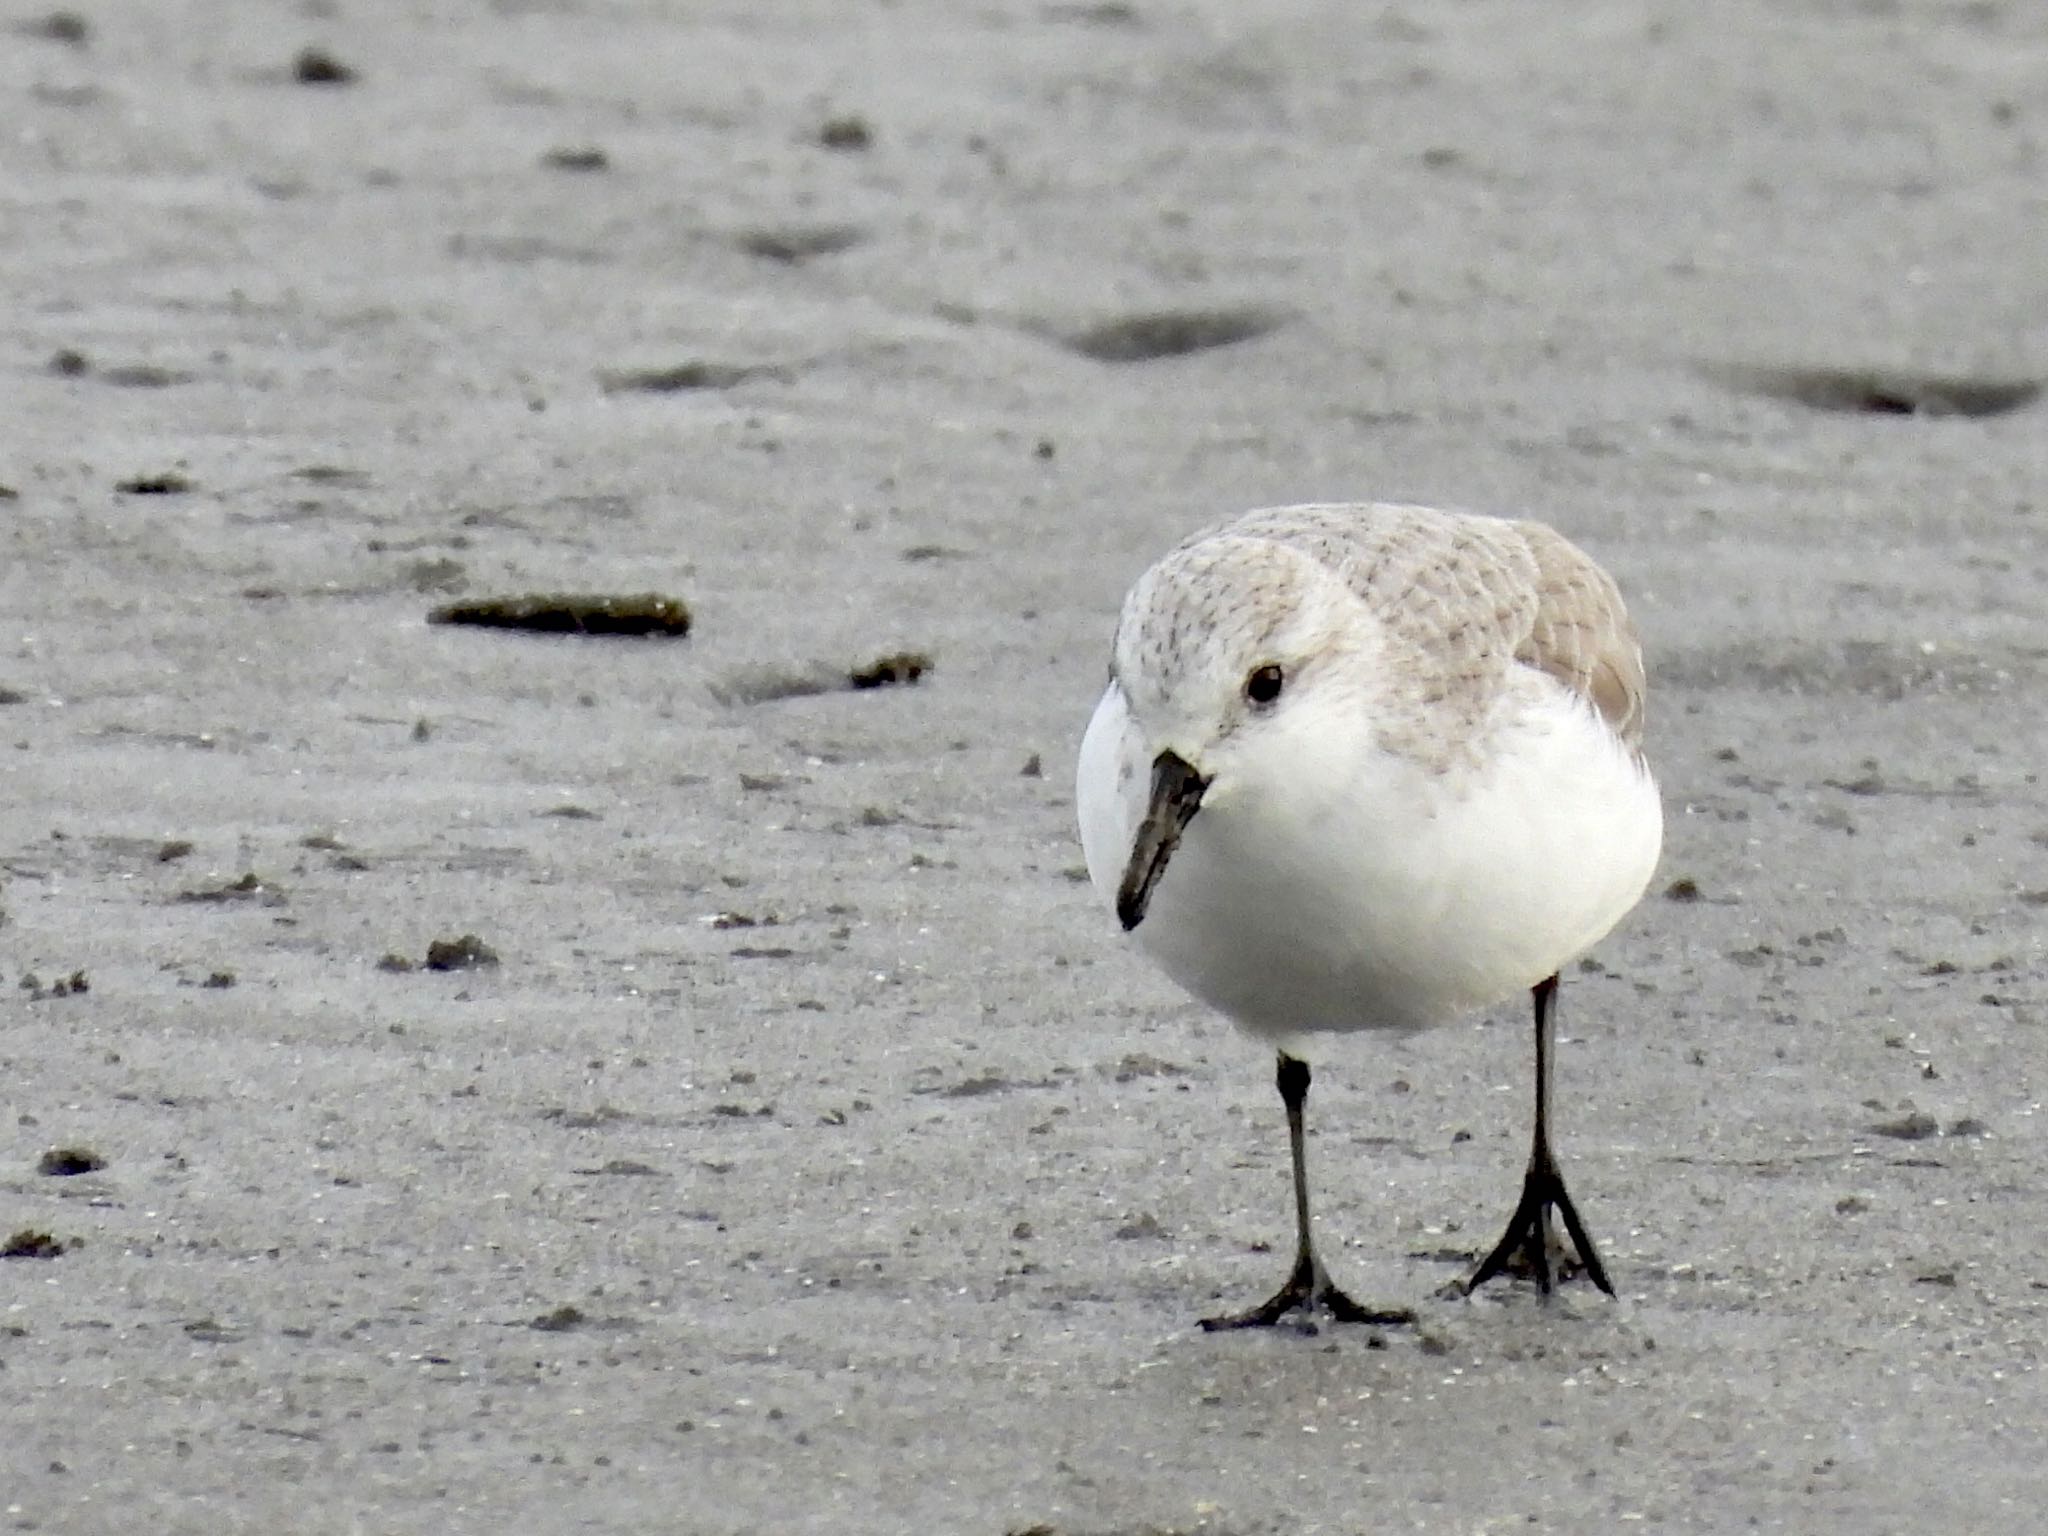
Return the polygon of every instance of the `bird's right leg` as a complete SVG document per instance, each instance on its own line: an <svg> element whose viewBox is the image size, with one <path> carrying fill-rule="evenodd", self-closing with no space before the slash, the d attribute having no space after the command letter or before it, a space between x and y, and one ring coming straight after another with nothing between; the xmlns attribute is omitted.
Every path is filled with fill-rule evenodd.
<svg viewBox="0 0 2048 1536"><path fill-rule="evenodd" d="M1275 1079L1287 1113L1292 1162L1297 1222L1297 1251L1292 1272L1274 1296L1245 1312L1201 1319L1202 1328L1209 1331L1272 1326L1291 1313L1324 1310L1334 1321L1394 1326L1415 1323L1416 1315L1409 1309L1372 1310L1361 1306L1333 1283L1313 1245L1305 1154L1305 1103L1312 1076L1307 1062L1280 1051Z"/></svg>

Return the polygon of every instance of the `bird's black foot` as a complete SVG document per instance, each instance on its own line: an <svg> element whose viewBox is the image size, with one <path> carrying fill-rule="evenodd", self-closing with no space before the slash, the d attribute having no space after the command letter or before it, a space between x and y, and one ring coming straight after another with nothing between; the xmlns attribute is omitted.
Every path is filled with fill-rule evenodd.
<svg viewBox="0 0 2048 1536"><path fill-rule="evenodd" d="M1244 1312L1201 1319L1200 1326L1207 1332L1275 1326L1291 1314L1301 1313L1305 1324L1313 1331L1312 1315L1320 1311L1336 1322L1393 1327L1416 1324L1418 1316L1410 1309L1370 1309L1360 1305L1335 1285L1311 1253L1301 1253L1287 1281L1270 1299Z"/></svg>
<svg viewBox="0 0 2048 1536"><path fill-rule="evenodd" d="M1611 1296L1615 1291L1554 1163L1546 1149L1530 1162L1520 1200L1500 1241L1467 1277L1446 1287L1449 1295L1467 1295L1498 1274L1513 1272L1530 1276L1545 1294L1552 1290L1553 1278L1562 1280L1575 1271L1570 1258L1554 1240L1548 1215L1554 1208L1562 1218L1576 1251L1577 1265L1601 1290Z"/></svg>

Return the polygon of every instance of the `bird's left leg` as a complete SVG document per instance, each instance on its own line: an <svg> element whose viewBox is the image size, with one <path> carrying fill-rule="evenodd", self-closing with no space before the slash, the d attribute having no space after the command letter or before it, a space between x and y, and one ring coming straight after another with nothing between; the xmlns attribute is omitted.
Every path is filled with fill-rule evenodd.
<svg viewBox="0 0 2048 1536"><path fill-rule="evenodd" d="M1586 1275L1603 1291L1612 1296L1615 1290L1569 1195L1551 1149L1548 1128L1554 1046L1554 1022L1558 977L1554 974L1533 989L1536 1045L1536 1091L1533 1142L1520 1200L1500 1241L1466 1278L1449 1288L1457 1294L1467 1294L1520 1260L1545 1294L1553 1284L1553 1237L1549 1217L1553 1208L1561 1215Z"/></svg>

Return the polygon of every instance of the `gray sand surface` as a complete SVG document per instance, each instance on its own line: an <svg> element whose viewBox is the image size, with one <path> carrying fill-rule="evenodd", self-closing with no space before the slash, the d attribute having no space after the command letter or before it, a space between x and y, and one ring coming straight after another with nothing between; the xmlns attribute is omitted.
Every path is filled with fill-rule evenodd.
<svg viewBox="0 0 2048 1536"><path fill-rule="evenodd" d="M1998 384L2048 372L2048 12L2026 0L1735 0L1725 6L796 0L81 1L82 42L33 4L0 12L0 1233L46 1233L61 1253L0 1261L0 1528L49 1532L989 1532L1063 1535L1660 1528L1874 1534L2025 1529L2040 1518L2048 1418L2048 408L1926 378ZM1289 1228L1271 1062L1119 941L1077 871L1072 756L1125 586L1183 533L1247 505L1406 496L1555 522L1616 573L1642 622L1669 819L1654 892L1584 971L1566 979L1558 1130L1621 1294L1434 1299L1512 1205L1527 1131L1521 1007L1405 1041L1343 1041L1319 1065L1311 1147L1324 1240L1340 1280L1421 1328L1205 1337L1194 1320L1265 1294ZM698 626L689 640L596 640L427 625L449 598L526 592L673 592ZM874 657L926 653L917 686L816 690ZM458 971L382 967L477 934L502 958ZM351 81L294 78L300 49L321 46ZM49 1149L105 1161L70 1177L37 1171Z"/></svg>

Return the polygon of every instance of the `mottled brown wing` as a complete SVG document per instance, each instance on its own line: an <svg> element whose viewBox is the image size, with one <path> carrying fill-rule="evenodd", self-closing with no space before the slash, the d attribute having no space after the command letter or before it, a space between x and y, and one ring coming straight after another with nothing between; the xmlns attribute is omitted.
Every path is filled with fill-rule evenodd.
<svg viewBox="0 0 2048 1536"><path fill-rule="evenodd" d="M1223 532L1285 543L1310 555L1342 578L1379 619L1389 655L1373 714L1378 741L1390 751L1439 773L1473 754L1538 609L1536 558L1515 523L1407 504L1369 503L1316 505L1266 509L1238 519Z"/></svg>
<svg viewBox="0 0 2048 1536"><path fill-rule="evenodd" d="M1405 504L1368 503L1315 505L1269 509L1239 518L1226 531L1276 539L1305 551L1339 574L1382 620L1419 687L1450 692L1493 688L1509 654L1528 631L1538 605L1535 557L1513 522Z"/></svg>
<svg viewBox="0 0 2048 1536"><path fill-rule="evenodd" d="M1637 637L1615 585L1592 560L1548 526L1402 504L1368 503L1267 508L1243 516L1213 533L1272 539L1301 549L1339 573L1380 618L1409 686L1405 694L1380 699L1379 735L1390 748L1439 766L1469 744L1514 663L1542 671L1589 701L1628 747L1640 748L1646 683Z"/></svg>
<svg viewBox="0 0 2048 1536"><path fill-rule="evenodd" d="M1546 525L1524 521L1516 525L1536 563L1537 604L1532 628L1515 652L1517 660L1551 676L1590 702L1625 744L1639 749L1645 722L1646 677L1639 639L1613 580L1587 556Z"/></svg>

